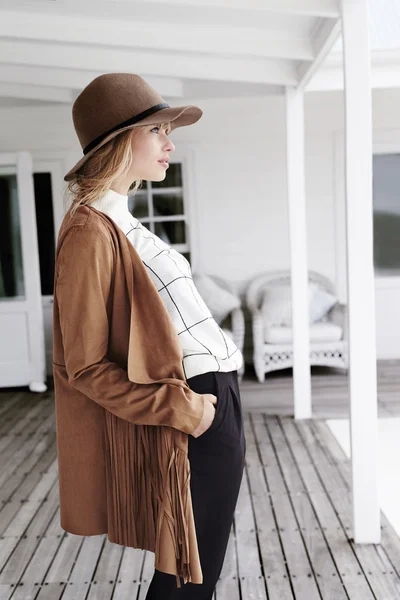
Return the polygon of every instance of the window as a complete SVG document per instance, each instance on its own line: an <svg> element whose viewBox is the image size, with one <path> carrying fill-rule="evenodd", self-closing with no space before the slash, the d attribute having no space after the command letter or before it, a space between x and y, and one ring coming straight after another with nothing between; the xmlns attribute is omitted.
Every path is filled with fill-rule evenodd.
<svg viewBox="0 0 400 600"><path fill-rule="evenodd" d="M374 262L376 274L384 275L400 275L400 154L379 154L373 156L373 197L374 213L373 217L374 225Z"/></svg>
<svg viewBox="0 0 400 600"><path fill-rule="evenodd" d="M151 231L186 257L190 263L190 249L189 245L187 215L185 207L182 178L182 163L170 163L165 180L158 182L143 182L142 186L135 195L129 198L129 209L132 215L136 218Z"/></svg>
<svg viewBox="0 0 400 600"><path fill-rule="evenodd" d="M0 170L0 207L1 211L0 228L0 298L3 300L25 300L25 286L22 253L22 246L20 220L20 200L16 173L14 166L4 167Z"/></svg>
<svg viewBox="0 0 400 600"><path fill-rule="evenodd" d="M21 231L20 220L21 204L18 189L16 173L11 172L14 168L10 167L0 173L0 202L1 206L0 233L0 299L25 299L25 291L24 269L22 255ZM35 209L42 295L53 295L55 252L55 239L53 217L53 207L51 181L51 173L33 173Z"/></svg>

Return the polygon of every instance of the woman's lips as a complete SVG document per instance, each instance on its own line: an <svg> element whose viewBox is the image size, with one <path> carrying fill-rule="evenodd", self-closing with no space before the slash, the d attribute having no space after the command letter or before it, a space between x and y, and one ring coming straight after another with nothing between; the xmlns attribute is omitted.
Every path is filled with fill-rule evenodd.
<svg viewBox="0 0 400 600"><path fill-rule="evenodd" d="M169 166L169 163L166 161L158 161L160 164L166 168L170 167Z"/></svg>

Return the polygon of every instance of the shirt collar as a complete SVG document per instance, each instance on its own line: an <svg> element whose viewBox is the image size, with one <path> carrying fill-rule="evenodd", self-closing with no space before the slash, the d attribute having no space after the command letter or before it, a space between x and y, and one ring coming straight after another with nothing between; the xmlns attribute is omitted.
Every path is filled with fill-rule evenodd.
<svg viewBox="0 0 400 600"><path fill-rule="evenodd" d="M101 211L109 213L118 214L129 212L128 203L128 195L123 194L119 193L112 189L109 189L106 193L94 201L92 204L95 208Z"/></svg>

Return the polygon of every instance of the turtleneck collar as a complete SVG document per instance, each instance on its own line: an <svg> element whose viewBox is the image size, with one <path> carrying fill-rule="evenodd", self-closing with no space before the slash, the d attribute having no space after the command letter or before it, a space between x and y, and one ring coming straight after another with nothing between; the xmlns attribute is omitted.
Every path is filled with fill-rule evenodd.
<svg viewBox="0 0 400 600"><path fill-rule="evenodd" d="M105 194L92 203L92 206L99 210L104 212L116 214L125 212L129 212L128 203L128 195L118 193L112 189L109 189Z"/></svg>

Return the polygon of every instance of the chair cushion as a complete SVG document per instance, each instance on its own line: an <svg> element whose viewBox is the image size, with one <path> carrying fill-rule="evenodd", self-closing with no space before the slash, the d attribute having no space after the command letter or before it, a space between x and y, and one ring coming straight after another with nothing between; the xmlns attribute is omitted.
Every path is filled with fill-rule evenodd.
<svg viewBox="0 0 400 600"><path fill-rule="evenodd" d="M193 275L193 279L198 292L206 304L217 323L220 324L231 311L241 306L240 298L229 291L217 285L217 283L210 277L206 275Z"/></svg>
<svg viewBox="0 0 400 600"><path fill-rule="evenodd" d="M315 323L319 321L326 316L326 315L338 301L335 295L332 294L323 289L317 284L311 282L310 286L312 290L312 294L311 301L309 307L309 311L310 323Z"/></svg>
<svg viewBox="0 0 400 600"><path fill-rule="evenodd" d="M338 325L328 322L318 322L320 323L315 323L310 326L310 342L332 342L342 340L342 328ZM272 344L285 344L293 342L293 328L285 326L271 326L265 328L265 342Z"/></svg>
<svg viewBox="0 0 400 600"><path fill-rule="evenodd" d="M263 316L265 327L277 326L281 325L291 327L292 325L292 309L291 286L287 283L282 283L284 284L267 286L264 291L260 308ZM310 282L308 286L309 322L311 324L319 321L324 318L331 308L336 304L337 300L335 296L329 293L314 282Z"/></svg>
<svg viewBox="0 0 400 600"><path fill-rule="evenodd" d="M260 308L263 315L263 319L266 327L278 326L283 325L291 321L292 302L291 301L291 286L286 284L285 285L267 286L263 292L261 306Z"/></svg>

